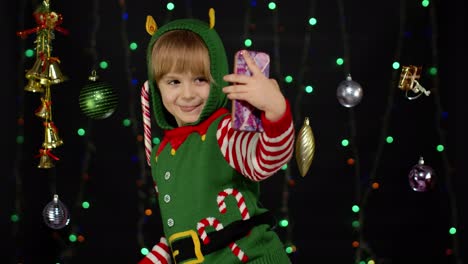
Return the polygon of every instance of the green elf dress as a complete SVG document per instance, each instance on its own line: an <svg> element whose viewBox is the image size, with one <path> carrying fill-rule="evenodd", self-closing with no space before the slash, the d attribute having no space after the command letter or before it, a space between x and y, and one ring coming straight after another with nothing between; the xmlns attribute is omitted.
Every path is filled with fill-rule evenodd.
<svg viewBox="0 0 468 264"><path fill-rule="evenodd" d="M144 123L146 132L150 131L149 113L150 99L157 125L164 130L164 136L159 146L147 148L147 155L157 192L164 233L164 238L138 263L142 264L151 263L247 263L258 264L291 263L281 241L272 228L274 224L269 216L269 211L259 204L259 182L273 175L292 158L294 143L294 128L289 103L285 115L279 120L271 123L262 113L261 117L264 133L235 131L231 126L231 115L226 107L228 100L221 88L227 85L221 78L228 73L228 64L224 47L216 31L205 22L192 19L181 19L170 22L156 31L152 36L147 52L149 76L142 89ZM191 30L202 38L209 50L211 73L215 81L211 86L208 99L198 121L189 125L177 127L174 119L163 106L156 82L153 77L151 55L153 45L160 36L171 30ZM145 132L145 144L151 142L150 136Z"/></svg>

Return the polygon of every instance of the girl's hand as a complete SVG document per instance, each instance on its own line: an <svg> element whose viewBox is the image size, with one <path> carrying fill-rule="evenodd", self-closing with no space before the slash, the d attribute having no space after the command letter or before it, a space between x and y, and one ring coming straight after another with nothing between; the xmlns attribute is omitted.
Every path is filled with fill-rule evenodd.
<svg viewBox="0 0 468 264"><path fill-rule="evenodd" d="M246 101L256 108L265 112L265 117L269 120L274 122L280 119L286 110L286 104L285 99L276 80L267 78L261 71L254 61L250 56L249 52L245 51L241 53L245 60L252 75L250 76L235 74L231 74L224 76L224 80L232 84L223 88L223 92L226 93L228 98L232 100L244 100Z"/></svg>

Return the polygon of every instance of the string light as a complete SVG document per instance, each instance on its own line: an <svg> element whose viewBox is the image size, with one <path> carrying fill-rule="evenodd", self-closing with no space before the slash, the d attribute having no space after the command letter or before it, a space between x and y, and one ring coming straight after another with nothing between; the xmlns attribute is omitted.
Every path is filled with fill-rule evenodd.
<svg viewBox="0 0 468 264"><path fill-rule="evenodd" d="M436 107L436 111L434 117L436 125L436 130L441 144L438 146L437 150L441 152L441 158L443 162L443 166L444 170L441 174L445 180L445 186L447 189L447 193L449 201L450 218L449 219L451 227L450 232L451 236L449 237L450 241L449 250L454 256L456 263L462 263L458 236L456 235L456 228L458 225L458 219L459 215L456 196L455 197L454 187L452 181L452 177L455 170L449 160L448 155L444 150L444 147L446 140L445 134L442 130L441 121L441 117L444 118L445 113L443 110L441 102L440 93L436 92L433 97L434 103ZM438 48L437 43L438 36L436 10L434 5L430 5L428 0L422 2L424 7L430 6L429 12L430 18L430 24L432 29L431 48L431 55L433 68L429 69L433 72L432 85L434 90L439 89L439 77L437 74L438 62Z"/></svg>
<svg viewBox="0 0 468 264"><path fill-rule="evenodd" d="M356 142L357 142L356 120L355 116L354 107L348 108L348 115L350 132L349 139L343 139L341 143L343 147L348 147L352 155L353 165L355 181L354 188L354 200L356 204L352 206L352 211L357 215L358 219L353 221L359 221L359 228L355 228L357 234L352 244L353 248L355 248L355 261L357 262L361 260L364 249L368 249L366 253L372 256L374 255L371 249L367 247L364 247L364 238L362 233L363 219L362 220L363 211L359 205L362 202L361 197L361 182L360 157ZM348 31L345 16L344 4L343 0L337 0L337 2L339 13L341 33L343 45L343 58L338 58L335 63L339 66L343 66L343 75L347 75L351 74L351 63L349 39Z"/></svg>
<svg viewBox="0 0 468 264"><path fill-rule="evenodd" d="M285 237L282 239L284 243L286 253L291 254L296 251L292 251L293 241L293 236L292 225L289 224L290 219L289 210L289 189L293 187L291 168L285 164L282 168L284 172L284 182L282 194L281 210L282 218L283 218L280 222L280 227L284 228ZM274 66L274 70L273 74L276 74L277 76L281 76L280 59L280 47L278 11L274 2L270 2L268 6L270 10L276 11L272 13L274 42L272 61L275 62Z"/></svg>
<svg viewBox="0 0 468 264"><path fill-rule="evenodd" d="M86 194L86 190L91 174L89 170L91 161L95 150L95 146L92 140L93 123L91 119L89 119L85 126L77 128L77 132L78 136L82 137L85 148L80 169L81 180L77 194L75 205L72 209L73 221L71 221L71 225L68 237L68 244L59 235L55 238L63 244L61 252L58 256L59 260L64 261L71 259L75 256L79 245L85 242L85 233L87 231L81 223L82 214L92 205L89 201L89 197L85 198ZM108 64L104 61L98 62L98 56L96 46L96 40L99 29L100 22L99 7L99 1L94 1L92 5L92 23L89 43L89 47L93 68L97 67L98 64L101 69L106 69Z"/></svg>
<svg viewBox="0 0 468 264"><path fill-rule="evenodd" d="M10 231L16 245L17 253L22 252L23 246L24 248L22 237L24 233L20 228L23 215L23 180L23 176L20 169L23 156L24 130L24 111L25 107L24 102L24 73L26 58L34 57L34 51L31 49L26 49L24 39L18 43L20 53L17 72L18 72L17 81L17 93L18 97L17 104L17 115L16 130L17 130L15 154L13 160L13 167L12 174L15 185L15 197L12 211L10 213L11 228ZM25 19L24 15L26 12L26 0L19 0L19 10L17 18L18 28L25 28ZM17 261L22 261L22 254L17 254Z"/></svg>
<svg viewBox="0 0 468 264"><path fill-rule="evenodd" d="M311 41L312 27L309 25L315 25L317 21L314 16L316 1L312 0L309 3L309 19L307 22L309 26L305 25L306 29L304 36L304 43L297 80L298 86L304 88L295 93L297 94L294 102L292 102L293 107L293 114L295 124L301 124L302 115L300 105L301 105L300 101L303 97L302 92L310 94L313 90L312 86L302 84L307 67ZM289 190L295 186L295 182L292 176L292 171L289 166L285 172L285 183L283 189L282 211L284 218L279 225L286 229L285 245L285 249L288 254L294 254L298 249L293 241L293 226L291 223L292 220L289 215L288 202L289 204ZM280 41L279 34L281 30L279 23L279 11L277 8L276 3L270 2L267 7L273 11L272 15L273 23L273 56L272 61L274 61L274 74L277 76L282 76L280 52ZM284 84L291 84L294 80L293 75L287 75L283 77Z"/></svg>
<svg viewBox="0 0 468 264"><path fill-rule="evenodd" d="M149 217L153 216L153 211L147 206L156 204L155 197L156 195L152 184L147 184L147 179L151 179L149 169L146 163L145 153L143 141L143 136L140 132L138 125L141 123L140 116L135 114L141 112L140 104L137 102L140 97L137 93L137 89L135 89L139 84L138 79L132 76L131 63L131 51L135 51L139 44L135 42L130 43L127 34L127 19L121 21L122 25L121 39L123 43L123 47L129 47L125 50L124 65L129 93L128 104L130 116L122 120L122 125L131 129L137 146L135 154L131 155L130 160L138 165L138 177L136 178L137 194L139 199L138 208L140 217L137 223L137 242L140 248L140 253L145 256L149 251L146 246L147 242L154 244L156 241L146 241L144 229L144 225L147 221ZM166 5L167 11L172 11L176 8L174 2L170 2ZM127 14L125 1L120 4L121 12ZM171 12L167 12L166 20L169 20L169 16ZM160 140L156 138L152 142Z"/></svg>
<svg viewBox="0 0 468 264"><path fill-rule="evenodd" d="M390 144L394 143L394 137L388 134L388 128L391 111L394 99L395 84L398 78L397 71L401 66L399 62L403 43L403 37L407 36L411 33L404 32L403 27L406 23L406 5L401 0L400 11L400 32L394 57L397 60L392 63L393 72L387 99L387 106L382 123L381 136L372 166L369 178L370 185L367 186L361 195L360 185L361 177L357 170L355 170L356 182L356 200L359 204L352 207L353 213L358 214L358 219L352 221L352 226L357 232L358 236L352 243L352 247L355 248L355 263L366 264L375 264L375 254L362 233L362 227L365 225L364 212L363 208L367 205L370 194L374 191L380 189L380 182L378 181L376 171L380 164L380 157L382 156L384 143ZM439 135L440 144L436 145L436 150L441 153L445 169L443 177L446 181L445 187L448 189L448 193L450 204L451 216L450 220L453 226L448 230L451 240L451 244L446 250L446 256L455 256L457 263L460 262L459 247L456 232L458 210L456 206L456 200L452 189L451 180L452 169L448 159L444 150L444 144L445 140L441 129L440 122L447 114L443 112L438 92L434 94L434 99L437 109L436 117L437 131ZM432 38L432 54L433 66L428 70L428 74L433 76L433 90L437 89L438 85L437 72L437 57L436 36L435 7L430 8L431 16L431 24L434 31ZM344 41L345 61L349 64L347 41ZM350 114L350 121L351 131L355 130L355 122L353 116ZM344 17L343 3L339 1L340 13L340 18ZM345 24L342 20L342 31L344 40L348 38L344 28ZM422 1L422 6L428 6L430 1ZM343 139L342 146L347 145ZM350 158L347 163L350 165ZM351 139L351 143L355 141ZM352 148L355 144L351 144ZM344 71L349 73L349 70Z"/></svg>

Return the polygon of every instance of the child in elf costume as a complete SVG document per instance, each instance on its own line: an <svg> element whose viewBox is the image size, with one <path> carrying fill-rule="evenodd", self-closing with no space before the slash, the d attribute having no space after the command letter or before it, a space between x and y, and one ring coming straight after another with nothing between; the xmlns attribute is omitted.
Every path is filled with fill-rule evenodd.
<svg viewBox="0 0 468 264"><path fill-rule="evenodd" d="M158 29L150 16L147 21L147 30L152 36L147 50L148 80L142 87L142 101L147 157L155 184L163 226L164 236L139 263L224 263L281 264L290 262L280 239L272 228L274 223L268 210L259 204L259 182L273 175L292 158L294 143L294 129L290 106L275 80L265 77L247 52L242 53L253 76L228 74L228 62L223 44L214 27L214 16L210 11L210 23L192 19L175 20ZM245 100L262 111L263 133L236 131L231 126L231 115L226 107L229 99ZM164 130L164 136L158 148L151 148L150 105L152 106L157 125Z"/></svg>

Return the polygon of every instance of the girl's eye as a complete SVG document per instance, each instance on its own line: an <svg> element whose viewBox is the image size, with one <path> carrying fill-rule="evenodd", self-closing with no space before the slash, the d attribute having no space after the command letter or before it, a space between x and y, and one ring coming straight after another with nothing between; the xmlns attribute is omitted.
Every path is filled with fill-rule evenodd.
<svg viewBox="0 0 468 264"><path fill-rule="evenodd" d="M168 84L171 85L175 85L180 83L180 81L176 80L172 80L168 81Z"/></svg>
<svg viewBox="0 0 468 264"><path fill-rule="evenodd" d="M195 82L199 83L203 83L208 82L207 79L203 77L198 77L200 78L196 78L195 81Z"/></svg>

